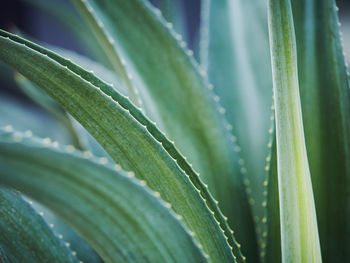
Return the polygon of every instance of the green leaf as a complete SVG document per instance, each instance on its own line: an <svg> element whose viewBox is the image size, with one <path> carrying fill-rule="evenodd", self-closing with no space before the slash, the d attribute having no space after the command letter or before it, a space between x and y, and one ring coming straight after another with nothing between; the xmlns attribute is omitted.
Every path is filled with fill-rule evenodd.
<svg viewBox="0 0 350 263"><path fill-rule="evenodd" d="M249 205L243 185L243 179L246 168L238 164L239 157L237 152L241 149L234 143L236 138L231 134L232 125L228 124L223 116L226 110L215 102L212 87L204 79L205 71L201 70L193 58L193 52L184 48L187 44L181 40L181 36L174 32L172 24L167 22L162 18L159 10L153 8L145 1L112 1L108 0L100 1L88 1L74 0L75 4L100 40L102 46L115 66L115 70L122 76L129 76L131 88L137 96L130 96L134 102L140 100L142 104L138 103L149 117L157 123L170 139L175 141L177 146L199 172L204 180L208 185L214 197L218 199L220 206L225 214L229 218L230 224L243 239L254 234L254 229ZM241 215L236 216L239 210Z"/></svg>
<svg viewBox="0 0 350 263"><path fill-rule="evenodd" d="M272 103L272 83L268 37L266 4L264 0L260 1L230 0L222 1L204 0L201 6L201 35L200 50L201 64L208 72L208 80L214 84L217 95L216 100L219 100L226 109L229 122L235 124L233 128L241 149L242 162L246 168L246 185L256 224L258 240L266 227L266 223L261 222L266 210L263 193L266 189L264 182L266 178L265 173L265 158L269 149L267 147L269 140L270 113L269 109ZM257 261L256 237L238 236L236 237L245 241L245 249L242 253L249 254L253 262Z"/></svg>
<svg viewBox="0 0 350 263"><path fill-rule="evenodd" d="M208 254L212 262L233 262L233 257L229 244L235 243L224 217L216 205L214 200L195 172L173 145L130 101L120 94L113 88L83 69L58 55L32 43L15 36L4 31L0 31L0 59L13 67L46 92L58 102L92 134L114 160L118 162L125 170L133 170L138 178L146 180L151 189L161 193L162 198L171 204L175 212L182 216L188 228L195 233L197 241L203 246L203 250Z"/></svg>
<svg viewBox="0 0 350 263"><path fill-rule="evenodd" d="M68 116L59 104L58 104L51 98L41 90L39 89L19 73L15 73L15 80L18 85L23 92L30 98L48 112L48 113L52 115L52 121L58 121L57 125L62 125L66 129L66 133L68 137L66 140L71 142L80 149L83 149L82 142L73 126L71 121Z"/></svg>
<svg viewBox="0 0 350 263"><path fill-rule="evenodd" d="M1 183L8 186L14 187L47 206L69 223L82 235L106 262L206 262L204 255L188 231L177 217L157 195L146 187L143 182L130 177L118 167L114 169L112 165L107 166L101 165L104 161L100 159L86 159L82 153L68 153L71 149L57 146L47 147L51 144L44 140L28 138L17 132L11 133L2 131L0 137L0 149Z"/></svg>
<svg viewBox="0 0 350 263"><path fill-rule="evenodd" d="M23 200L19 194L12 191L0 188L0 253L0 261L6 262L10 262L14 263L19 262L79 262L76 258L64 243L55 236L49 227L39 215Z"/></svg>
<svg viewBox="0 0 350 263"><path fill-rule="evenodd" d="M269 28L275 102L276 130L277 160L279 193L281 233L282 262L322 262L321 256L314 200L305 143L300 102L297 66L297 58L295 37L291 4L289 0L269 0Z"/></svg>
<svg viewBox="0 0 350 263"><path fill-rule="evenodd" d="M23 91L34 101L56 117L66 128L70 136L71 134L73 145L81 149L89 150L95 155L102 157L104 156L109 158L108 154L104 151L100 145L86 132L84 128L75 121L70 115L66 113L62 107L45 93L17 72L15 75L16 82ZM83 66L86 70L90 71L108 83L111 83L113 86L118 87L118 91L125 95L128 95L127 90L122 84L122 83L116 74L97 62L71 51L46 44L45 47L49 48L61 55L65 57L69 57L73 62Z"/></svg>
<svg viewBox="0 0 350 263"><path fill-rule="evenodd" d="M348 247L350 240L350 186L349 182L350 174L350 92L347 77L347 71L344 59L335 0L323 0L317 1L309 0L307 1L293 1L293 13L295 22L298 57L298 68L301 100L307 150L314 189L315 201L319 227L322 256L325 262L350 262L350 251Z"/></svg>
<svg viewBox="0 0 350 263"><path fill-rule="evenodd" d="M63 221L48 208L40 204L36 201L27 197L26 196L25 200L30 203L33 208L38 211L44 220L50 227L59 238L63 240L65 244L69 244L69 247L73 254L75 254L78 259L86 263L103 263L102 259L97 254L81 236L69 225Z"/></svg>

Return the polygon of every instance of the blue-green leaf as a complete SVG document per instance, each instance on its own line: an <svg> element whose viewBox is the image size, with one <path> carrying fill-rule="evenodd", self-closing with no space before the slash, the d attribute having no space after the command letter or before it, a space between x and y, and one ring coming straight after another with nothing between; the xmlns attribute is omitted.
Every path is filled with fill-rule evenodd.
<svg viewBox="0 0 350 263"><path fill-rule="evenodd" d="M0 188L0 262L6 262L17 263L26 262L30 263L41 262L79 262L76 258L65 244L57 237L54 234L38 213L23 200L19 194L12 191ZM6 171L2 169L2 172Z"/></svg>
<svg viewBox="0 0 350 263"><path fill-rule="evenodd" d="M243 179L246 169L238 163L240 149L235 143L236 137L231 135L232 125L225 120L224 114L226 109L218 105L212 92L212 85L206 82L204 77L206 72L201 70L193 58L193 52L184 48L187 44L181 40L181 36L173 31L173 25L162 18L159 10L154 8L145 1L132 0L128 1L117 0L89 1L74 0L74 2L98 37L104 50L108 53L111 60L115 66L115 70L122 76L129 77L130 86L136 96L131 96L131 100L139 105L152 120L156 121L159 126L176 145L199 172L228 218L230 223L242 237L254 235L254 231L250 208L243 185ZM231 245L238 249L232 241ZM241 215L236 216L239 210Z"/></svg>
<svg viewBox="0 0 350 263"><path fill-rule="evenodd" d="M138 178L146 180L151 189L160 193L165 201L170 202L175 212L182 216L188 228L196 234L196 238L213 262L232 262L234 258L230 246L235 242L225 219L216 205L214 200L195 172L171 142L126 98L119 93L111 86L105 83L80 67L50 51L4 31L0 31L0 59L11 65L57 101L93 135L115 161L127 170L133 170Z"/></svg>
<svg viewBox="0 0 350 263"><path fill-rule="evenodd" d="M105 159L99 159L90 157L86 158L82 152L70 153L74 148L55 145L47 141L28 137L18 132L12 132L0 131L0 183L17 189L47 206L69 223L81 234L106 262L207 262L203 253L189 231L184 226L177 215L170 210L166 203L160 200L158 195L147 188L144 182L136 179L122 171L119 166L103 165Z"/></svg>

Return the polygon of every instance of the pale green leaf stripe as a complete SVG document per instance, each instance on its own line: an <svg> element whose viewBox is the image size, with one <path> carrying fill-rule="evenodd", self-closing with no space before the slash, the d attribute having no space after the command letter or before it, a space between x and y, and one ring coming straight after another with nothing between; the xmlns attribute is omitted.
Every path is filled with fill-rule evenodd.
<svg viewBox="0 0 350 263"><path fill-rule="evenodd" d="M25 262L29 263L42 262L60 262L64 263L73 262L78 262L78 260L60 239L56 237L49 227L37 212L25 202L19 194L7 189L0 188L0 262L6 262L17 263ZM1 171L5 171L2 166ZM4 260L6 256L8 261Z"/></svg>
<svg viewBox="0 0 350 263"><path fill-rule="evenodd" d="M50 141L26 137L17 132L2 132L0 134L0 183L17 189L47 206L69 223L86 239L102 258L106 262L207 262L203 253L190 234L176 216L158 196L147 188L144 183L129 176L118 167L103 165L103 160L87 158L81 153L67 153L73 150L69 147L64 148L53 144L50 148Z"/></svg>
<svg viewBox="0 0 350 263"><path fill-rule="evenodd" d="M297 0L292 2L296 33L298 60L298 69L304 128L315 199L321 246L323 262L350 262L350 252L349 248L350 238L350 182L350 91L347 79L347 68L344 58L340 28L335 1L331 0Z"/></svg>
<svg viewBox="0 0 350 263"><path fill-rule="evenodd" d="M299 93L296 51L296 46L291 4L289 0L269 0L269 28L275 102L277 157L278 176L281 232L282 262L305 262L309 263L313 262L317 263L322 262L318 232L315 207L312 189L311 179L306 151Z"/></svg>
<svg viewBox="0 0 350 263"><path fill-rule="evenodd" d="M159 126L176 145L200 174L214 196L219 202L220 207L228 218L230 225L240 234L242 242L246 236L250 236L254 228L249 205L244 189L242 175L247 170L238 161L240 148L235 145L236 138L231 135L232 125L226 122L224 115L226 109L218 105L211 91L212 87L205 80L206 71L201 70L193 58L193 52L185 48L186 44L180 35L174 32L172 24L165 21L158 9L154 9L147 1L131 0L127 1L121 0L112 1L108 0L95 1L81 0L73 0L75 4L82 13L89 25L100 38L103 47L107 47L106 52L113 52L111 59L115 57L121 60L131 80L133 87L138 89L143 109L152 120L156 121ZM231 245L235 247L236 255L240 253L238 247L230 241ZM121 69L115 68L120 73Z"/></svg>
<svg viewBox="0 0 350 263"><path fill-rule="evenodd" d="M221 213L212 197L195 172L173 145L166 138L130 101L121 95L113 88L76 65L52 52L4 31L0 31L0 59L11 65L45 91L56 100L92 134L114 160L121 164L124 168L133 170L136 176L147 181L152 189L161 193L163 199L171 203L175 212L183 216L188 228L195 233L198 242L202 245L204 250L210 257L212 262L233 262L233 256L226 239L233 243L233 238L225 218Z"/></svg>

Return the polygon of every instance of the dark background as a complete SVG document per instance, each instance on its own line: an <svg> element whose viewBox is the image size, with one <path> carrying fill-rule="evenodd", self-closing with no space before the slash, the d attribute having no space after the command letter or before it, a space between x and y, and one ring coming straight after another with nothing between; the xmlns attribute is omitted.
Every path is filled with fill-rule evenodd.
<svg viewBox="0 0 350 263"><path fill-rule="evenodd" d="M10 31L18 29L32 37L36 40L68 49L73 50L84 55L84 50L79 46L68 30L61 24L52 17L36 7L30 4L30 0L2 0L0 12L0 28ZM154 5L159 6L164 1L177 1L181 7L185 14L188 45L192 50L197 43L200 13L200 0L150 0ZM350 0L338 0L337 2L341 19L345 53L350 54ZM27 103L27 98L16 89L13 80L7 75L12 74L10 70L0 64L0 70L3 72L0 75L0 94L10 94ZM56 0L61 4L69 5L73 11L74 9L69 0ZM45 0L49 3L54 0ZM254 0L245 0L249 2Z"/></svg>

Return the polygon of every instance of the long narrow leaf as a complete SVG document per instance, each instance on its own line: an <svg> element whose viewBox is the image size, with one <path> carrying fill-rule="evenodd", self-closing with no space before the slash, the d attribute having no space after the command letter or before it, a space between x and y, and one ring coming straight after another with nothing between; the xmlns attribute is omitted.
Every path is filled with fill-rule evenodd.
<svg viewBox="0 0 350 263"><path fill-rule="evenodd" d="M204 80L205 71L199 69L198 65L193 58L193 52L184 48L187 44L181 40L181 36L173 31L173 25L162 18L159 10L152 8L150 4L145 1L130 0L130 1L116 0L91 1L74 0L74 2L100 40L101 44L114 62L116 71L121 75L125 75L124 71L127 72L131 85L141 102L141 107L152 120L156 121L159 126L176 145L199 172L228 218L231 224L242 239L254 236L254 229L249 206L244 189L243 184L246 168L238 164L240 148L233 142L237 139L231 135L232 125L226 122L224 115L226 109L216 104L211 90L212 86ZM236 215L239 210L241 215Z"/></svg>
<svg viewBox="0 0 350 263"><path fill-rule="evenodd" d="M26 262L30 263L41 262L78 262L78 260L60 239L54 235L54 234L38 213L23 200L19 194L12 191L0 188L0 262L8 262L15 263Z"/></svg>
<svg viewBox="0 0 350 263"><path fill-rule="evenodd" d="M275 102L277 157L280 212L282 258L283 262L322 262L321 256L315 207L309 168L304 137L298 79L296 45L291 4L289 0L269 0L269 28Z"/></svg>

